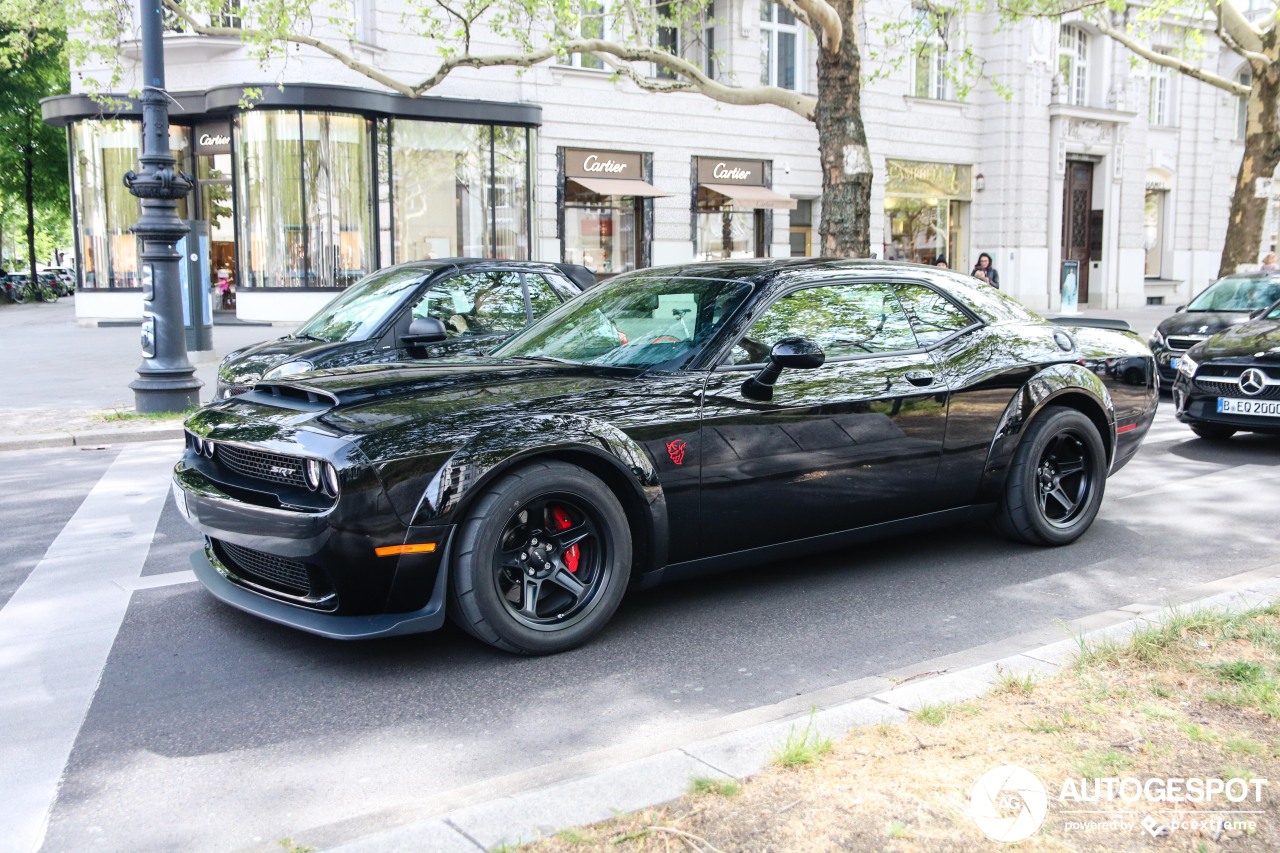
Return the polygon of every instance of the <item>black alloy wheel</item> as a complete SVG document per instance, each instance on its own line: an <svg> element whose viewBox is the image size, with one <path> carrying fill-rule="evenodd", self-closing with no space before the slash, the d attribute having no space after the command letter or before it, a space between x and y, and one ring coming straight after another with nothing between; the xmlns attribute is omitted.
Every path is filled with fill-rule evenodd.
<svg viewBox="0 0 1280 853"><path fill-rule="evenodd" d="M1225 441L1231 439L1238 430L1232 427L1214 424L1200 424L1191 424L1190 428L1195 435L1200 438L1211 441Z"/></svg>
<svg viewBox="0 0 1280 853"><path fill-rule="evenodd" d="M624 510L611 490L591 473L568 463L549 461L530 464L498 480L482 496L458 531L451 571L450 617L466 631L495 647L523 654L551 654L579 646L603 627L617 609L629 580L632 554L630 531Z"/></svg>
<svg viewBox="0 0 1280 853"><path fill-rule="evenodd" d="M1106 453L1096 427L1084 414L1068 408L1050 408L1038 416L1027 429L1011 465L1002 503L996 518L997 527L1008 537L1032 544L1055 546L1069 544L1081 536L1091 525L1101 504L1106 479Z"/></svg>

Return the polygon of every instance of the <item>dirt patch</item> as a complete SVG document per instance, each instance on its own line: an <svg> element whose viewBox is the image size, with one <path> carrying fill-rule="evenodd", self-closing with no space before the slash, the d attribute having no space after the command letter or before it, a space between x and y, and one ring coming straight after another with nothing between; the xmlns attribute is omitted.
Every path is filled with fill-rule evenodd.
<svg viewBox="0 0 1280 853"><path fill-rule="evenodd" d="M929 707L903 724L859 728L810 764L772 768L740 786L697 785L698 792L660 807L563 833L524 849L535 851L781 851L985 851L993 849L1063 851L1274 851L1280 848L1280 608L1239 616L1177 616L1164 627L1143 632L1130 643L1086 648L1076 666L1039 683L1008 677L988 696L962 705ZM1048 809L1043 825L1025 841L1003 845L984 836L971 816L970 800L976 781L995 767L1012 764L1030 771L1046 789ZM1166 802L1105 796L1132 790L1135 783L1107 783L1108 779L1158 780L1150 790L1160 792L1166 779L1238 780L1207 802ZM1020 800L1004 801L1003 816L1016 817Z"/></svg>

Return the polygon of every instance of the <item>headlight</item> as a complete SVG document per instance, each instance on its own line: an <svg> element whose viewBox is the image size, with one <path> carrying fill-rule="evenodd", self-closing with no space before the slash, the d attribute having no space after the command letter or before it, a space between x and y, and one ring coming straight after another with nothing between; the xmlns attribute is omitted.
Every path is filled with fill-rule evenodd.
<svg viewBox="0 0 1280 853"><path fill-rule="evenodd" d="M301 360L295 360L276 366L265 373L262 378L265 380L283 378L308 372L313 370L313 365L309 361Z"/></svg>
<svg viewBox="0 0 1280 853"><path fill-rule="evenodd" d="M305 466L305 476L308 487L313 491L319 489L321 484L322 470L322 464L319 460L311 459L307 459Z"/></svg>
<svg viewBox="0 0 1280 853"><path fill-rule="evenodd" d="M1155 328L1149 337L1149 345L1153 348L1164 345L1165 339L1159 328Z"/></svg>
<svg viewBox="0 0 1280 853"><path fill-rule="evenodd" d="M323 464L323 485L325 494L330 497L337 498L339 491L339 483L337 471L333 464L327 462Z"/></svg>
<svg viewBox="0 0 1280 853"><path fill-rule="evenodd" d="M1184 354L1180 358L1178 366L1178 373L1189 380L1193 378L1198 367L1198 363L1188 356Z"/></svg>

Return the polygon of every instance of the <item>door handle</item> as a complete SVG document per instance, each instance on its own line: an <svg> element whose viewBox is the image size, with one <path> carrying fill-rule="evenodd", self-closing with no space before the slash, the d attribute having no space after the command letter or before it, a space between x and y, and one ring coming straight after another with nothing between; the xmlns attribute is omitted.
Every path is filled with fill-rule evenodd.
<svg viewBox="0 0 1280 853"><path fill-rule="evenodd" d="M908 381L913 385L919 387L924 387L933 384L935 378L932 374L925 371L910 371L905 374Z"/></svg>

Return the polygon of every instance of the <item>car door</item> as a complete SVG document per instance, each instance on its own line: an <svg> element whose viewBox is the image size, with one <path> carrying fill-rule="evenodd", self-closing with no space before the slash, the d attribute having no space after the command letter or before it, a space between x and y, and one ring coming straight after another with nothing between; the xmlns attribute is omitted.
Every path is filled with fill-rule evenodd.
<svg viewBox="0 0 1280 853"><path fill-rule="evenodd" d="M946 425L947 391L928 352L919 346L905 312L889 282L855 281L807 287L786 293L765 309L706 382L699 440L702 446L701 511L704 555L709 556L836 532L930 511L939 503L933 491ZM796 335L820 344L826 355L825 365L811 370L782 370L769 401L757 400L744 393L744 380L759 373L773 344Z"/></svg>

